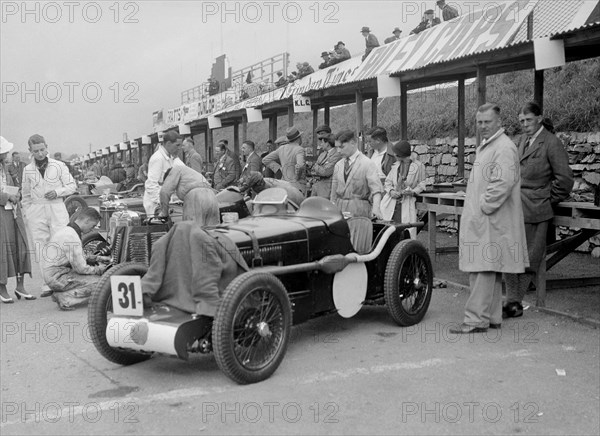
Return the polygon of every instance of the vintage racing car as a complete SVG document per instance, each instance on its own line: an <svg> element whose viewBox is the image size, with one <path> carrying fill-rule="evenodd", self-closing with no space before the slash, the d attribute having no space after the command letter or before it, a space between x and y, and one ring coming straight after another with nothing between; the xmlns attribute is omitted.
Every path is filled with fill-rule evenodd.
<svg viewBox="0 0 600 436"><path fill-rule="evenodd" d="M147 264L131 262L115 265L102 276L90 300L88 311L88 320L94 345L105 358L118 364L127 365L147 360L155 353L164 353L187 359L189 352L214 352L218 365L225 374L238 383L254 383L266 379L277 369L285 354L292 326L320 316L336 313L344 318L353 317L364 304L385 304L393 320L400 326L411 326L421 321L428 310L433 288L433 273L430 259L422 243L409 239L407 228L421 227L423 223L401 224L358 218L346 219L334 205L326 199L315 197L307 198L295 213L278 208L274 201L261 202L270 189L262 192L256 199L257 216L250 216L233 223L207 228L224 234L234 241L251 269L236 277L225 290L210 333L198 338L199 319L195 315L159 304L144 308L140 279L147 271Z"/></svg>

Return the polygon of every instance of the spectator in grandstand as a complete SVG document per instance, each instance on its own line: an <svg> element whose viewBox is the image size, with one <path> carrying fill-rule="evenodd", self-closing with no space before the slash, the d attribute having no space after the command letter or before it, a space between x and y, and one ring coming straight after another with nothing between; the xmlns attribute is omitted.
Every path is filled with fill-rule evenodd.
<svg viewBox="0 0 600 436"><path fill-rule="evenodd" d="M366 46L365 53L362 58L363 62L372 50L380 45L376 36L370 33L370 28L365 26L366 27L362 27L361 32L362 36L365 38Z"/></svg>
<svg viewBox="0 0 600 436"><path fill-rule="evenodd" d="M442 17L444 21L448 21L459 16L459 13L457 9L447 4L446 4L445 0L437 0L436 3L438 7L442 10Z"/></svg>
<svg viewBox="0 0 600 436"><path fill-rule="evenodd" d="M220 84L219 83L215 78L211 77L208 81L209 83L208 91L210 96L215 95L219 92L220 88Z"/></svg>
<svg viewBox="0 0 600 436"><path fill-rule="evenodd" d="M416 28L411 31L411 34L417 34L432 27L441 23L440 19L434 16L434 12L431 8L425 11L422 21Z"/></svg>
<svg viewBox="0 0 600 436"><path fill-rule="evenodd" d="M308 62L304 62L300 64L297 65L301 65L298 71L298 77L296 78L300 79L310 74L314 73L314 69L310 66Z"/></svg>
<svg viewBox="0 0 600 436"><path fill-rule="evenodd" d="M351 55L348 49L347 50L343 41L339 41L335 47L334 53L331 53L330 65L342 62L346 60L351 58Z"/></svg>
<svg viewBox="0 0 600 436"><path fill-rule="evenodd" d="M280 71L277 72L278 79L275 83L276 86L278 87L285 86L288 82L286 78L284 77L282 72Z"/></svg>
<svg viewBox="0 0 600 436"><path fill-rule="evenodd" d="M397 26L392 32L393 36L389 37L384 40L384 44L387 44L395 41L400 39L400 35L402 32Z"/></svg>
<svg viewBox="0 0 600 436"><path fill-rule="evenodd" d="M319 69L323 69L328 67L329 65L330 67L330 53L326 51L323 51L321 54L321 59L322 57L323 61L319 66Z"/></svg>

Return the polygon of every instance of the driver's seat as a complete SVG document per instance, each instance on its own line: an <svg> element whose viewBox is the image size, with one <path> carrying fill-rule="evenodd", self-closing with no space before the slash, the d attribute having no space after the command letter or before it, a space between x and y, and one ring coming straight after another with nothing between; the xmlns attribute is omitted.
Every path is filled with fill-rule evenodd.
<svg viewBox="0 0 600 436"><path fill-rule="evenodd" d="M350 238L353 247L358 254L365 254L370 252L373 241L373 224L372 220L366 217L352 217L347 220L350 232Z"/></svg>

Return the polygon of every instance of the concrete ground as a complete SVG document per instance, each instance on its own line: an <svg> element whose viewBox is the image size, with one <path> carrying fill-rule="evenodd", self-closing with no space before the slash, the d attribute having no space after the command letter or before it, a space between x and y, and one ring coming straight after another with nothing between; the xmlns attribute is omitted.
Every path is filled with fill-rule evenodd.
<svg viewBox="0 0 600 436"><path fill-rule="evenodd" d="M294 327L286 356L274 376L263 382L248 386L235 385L219 369L212 355L194 355L188 362L165 356L156 356L146 362L126 367L107 362L96 350L89 337L86 309L61 313L49 298L0 305L1 434L371 434L544 434L597 435L600 424L600 331L573 320L529 309L522 318L505 321L501 330L490 330L487 334L453 335L448 329L460 322L467 293L460 288L435 289L429 311L421 324L403 329L394 324L384 307L365 307L352 319L328 316ZM27 288L36 293L41 283L39 278L27 281Z"/></svg>

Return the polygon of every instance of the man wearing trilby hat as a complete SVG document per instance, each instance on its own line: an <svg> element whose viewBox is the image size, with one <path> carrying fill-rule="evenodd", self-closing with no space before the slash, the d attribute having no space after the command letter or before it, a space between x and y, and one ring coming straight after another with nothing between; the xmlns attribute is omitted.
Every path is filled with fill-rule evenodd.
<svg viewBox="0 0 600 436"><path fill-rule="evenodd" d="M286 134L287 144L283 145L263 158L263 164L275 171L277 170L276 162L281 166L282 174L282 180L289 182L298 189L305 195L306 191L305 151L305 149L301 146L302 142L302 133L294 126L287 129Z"/></svg>
<svg viewBox="0 0 600 436"><path fill-rule="evenodd" d="M397 26L392 32L393 36L391 36L387 38L384 40L384 44L387 44L395 41L400 39L400 35L402 32Z"/></svg>
<svg viewBox="0 0 600 436"><path fill-rule="evenodd" d="M380 45L376 36L370 33L370 27L363 26L360 32L365 39L366 45L365 53L362 58L363 62L372 50Z"/></svg>

